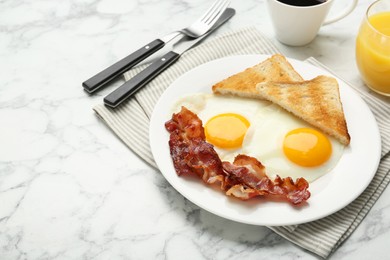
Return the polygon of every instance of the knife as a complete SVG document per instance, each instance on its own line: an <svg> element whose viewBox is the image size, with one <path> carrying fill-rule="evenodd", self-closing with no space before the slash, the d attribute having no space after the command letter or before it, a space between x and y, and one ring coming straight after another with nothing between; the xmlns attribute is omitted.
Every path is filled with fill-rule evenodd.
<svg viewBox="0 0 390 260"><path fill-rule="evenodd" d="M219 27L231 18L235 14L235 10L231 8L227 8L223 14L216 23L207 33L200 37L195 39L190 40L180 43L177 47L175 46L173 51L169 52L143 70L128 81L112 92L104 98L104 104L109 107L115 108L124 101L131 96L148 83L160 73L171 65L179 59L182 54L193 47L209 35L213 31Z"/></svg>

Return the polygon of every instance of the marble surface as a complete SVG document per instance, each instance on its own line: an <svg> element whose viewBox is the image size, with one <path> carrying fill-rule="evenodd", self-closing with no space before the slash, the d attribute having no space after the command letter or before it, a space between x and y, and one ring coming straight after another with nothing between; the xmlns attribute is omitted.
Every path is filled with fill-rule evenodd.
<svg viewBox="0 0 390 260"><path fill-rule="evenodd" d="M102 97L115 88L123 80L118 80L110 87L90 97L82 90L81 82L151 40L190 23L206 9L210 1L168 0L116 0L44 1L8 0L0 2L0 244L0 259L229 259L315 259L319 258L280 237L265 227L246 225L223 219L198 208L178 194L163 177L131 152L94 114L92 107L102 101ZM359 76L354 59L354 43L359 24L370 1L361 0L354 12L345 19L321 29L317 38L305 47L289 47L273 41L287 57L303 59L313 56L353 84L366 90ZM390 237L390 190L388 187L360 226L330 259L389 259L388 244ZM237 10L236 16L213 36L248 26L255 26L273 40L273 33L264 0L232 0L231 6ZM331 12L337 12L347 1L338 0Z"/></svg>

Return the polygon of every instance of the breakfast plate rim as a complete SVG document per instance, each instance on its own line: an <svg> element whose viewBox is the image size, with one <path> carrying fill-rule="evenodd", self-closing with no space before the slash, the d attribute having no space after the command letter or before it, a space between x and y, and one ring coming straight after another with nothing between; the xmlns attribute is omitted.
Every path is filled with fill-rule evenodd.
<svg viewBox="0 0 390 260"><path fill-rule="evenodd" d="M299 208L280 202L265 202L260 199L243 202L227 197L220 191L207 187L204 183L193 181L177 176L170 157L168 144L169 136L164 127L164 123L169 120L172 114L169 107L179 95L201 92L211 93L211 85L232 74L254 65L271 56L272 55L253 54L255 55L237 55L216 59L200 65L190 70L179 77L166 89L156 104L151 117L149 131L150 146L155 162L165 178L175 190L187 199L201 208L218 216L241 223L265 226L274 226L291 225L305 223L325 217L345 207L359 196L369 184L374 176L379 163L381 146L379 130L374 115L356 91L343 81L325 70L309 63L286 57L296 71L306 79L320 74L332 76L337 79L340 89L340 94L346 116L347 123L350 128L351 143L346 149L338 166L328 175L313 183L312 197L308 200L308 204ZM368 156L367 164L349 167L345 166L357 159L362 160L364 156ZM369 134L364 137L370 139L369 143L364 141L362 137L362 130ZM363 170L364 174L353 175L352 171L359 171L359 168ZM359 130L355 126L363 126L362 121L368 123L365 128ZM340 192L344 187L337 182L347 182L345 186L344 195ZM353 116L353 111L361 111L358 118ZM339 194L333 194L326 189L333 189ZM325 188L318 187L321 182L325 184ZM344 175L340 174L342 170L348 170ZM363 145L370 151L364 152ZM330 204L326 199L333 200ZM198 75L207 75L202 78ZM321 202L325 207L320 207ZM318 194L314 193L318 190Z"/></svg>

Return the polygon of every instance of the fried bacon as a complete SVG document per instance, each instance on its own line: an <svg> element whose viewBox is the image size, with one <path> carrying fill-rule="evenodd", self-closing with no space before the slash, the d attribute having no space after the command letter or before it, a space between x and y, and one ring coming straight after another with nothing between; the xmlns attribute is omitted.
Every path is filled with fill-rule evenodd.
<svg viewBox="0 0 390 260"><path fill-rule="evenodd" d="M310 196L308 189L308 182L302 178L298 178L295 183L290 177L281 179L278 175L273 181L266 174L265 167L255 158L244 155L238 155L235 159L233 163L221 161L212 145L206 142L202 122L197 115L186 108L182 106L182 110L178 114L173 114L172 119L166 122L165 126L170 134L169 147L175 170L178 175L196 174L200 178L208 184L218 183L226 195L233 196L242 200L246 200L258 196L270 196L283 198L292 204L297 205L307 200Z"/></svg>
<svg viewBox="0 0 390 260"><path fill-rule="evenodd" d="M217 180L222 181L223 172L222 163L212 145L206 142L205 139L204 131L201 120L192 112L184 107L183 107L180 113L174 114L170 120L164 124L170 135L169 146L175 169L178 175L195 173L205 182L210 184L216 182Z"/></svg>
<svg viewBox="0 0 390 260"><path fill-rule="evenodd" d="M290 177L282 178L278 176L272 181L265 173L265 167L255 158L244 155L238 155L232 164L228 162L223 162L223 167L226 174L232 178L239 180L237 181L246 185L257 192L257 195L267 195L278 196L286 199L290 202L295 205L299 204L305 201L310 197L310 193L307 189L309 185L307 181L303 178L298 178L295 183Z"/></svg>

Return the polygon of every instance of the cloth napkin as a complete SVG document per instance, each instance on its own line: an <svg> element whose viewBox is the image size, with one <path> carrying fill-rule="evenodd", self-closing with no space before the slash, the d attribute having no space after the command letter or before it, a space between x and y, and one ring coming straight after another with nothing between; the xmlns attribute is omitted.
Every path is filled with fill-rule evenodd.
<svg viewBox="0 0 390 260"><path fill-rule="evenodd" d="M115 110L106 107L102 104L95 106L94 110L98 115L128 147L152 166L157 168L152 156L148 138L148 132L149 120L156 102L167 87L180 76L191 69L209 61L228 56L244 54L271 54L280 53L274 45L255 28L251 27L229 33L205 42L182 55L181 59L162 73L133 97ZM290 226L268 227L275 232L297 245L325 258L338 248L358 226L386 187L390 180L390 104L355 88L368 105L375 116L381 133L382 141L382 149L380 165L375 176L369 186L358 198L345 208L329 216L316 221L298 225ZM133 69L125 74L126 79L130 78L146 67L146 64ZM325 69L331 71L313 58L309 58L306 62Z"/></svg>

